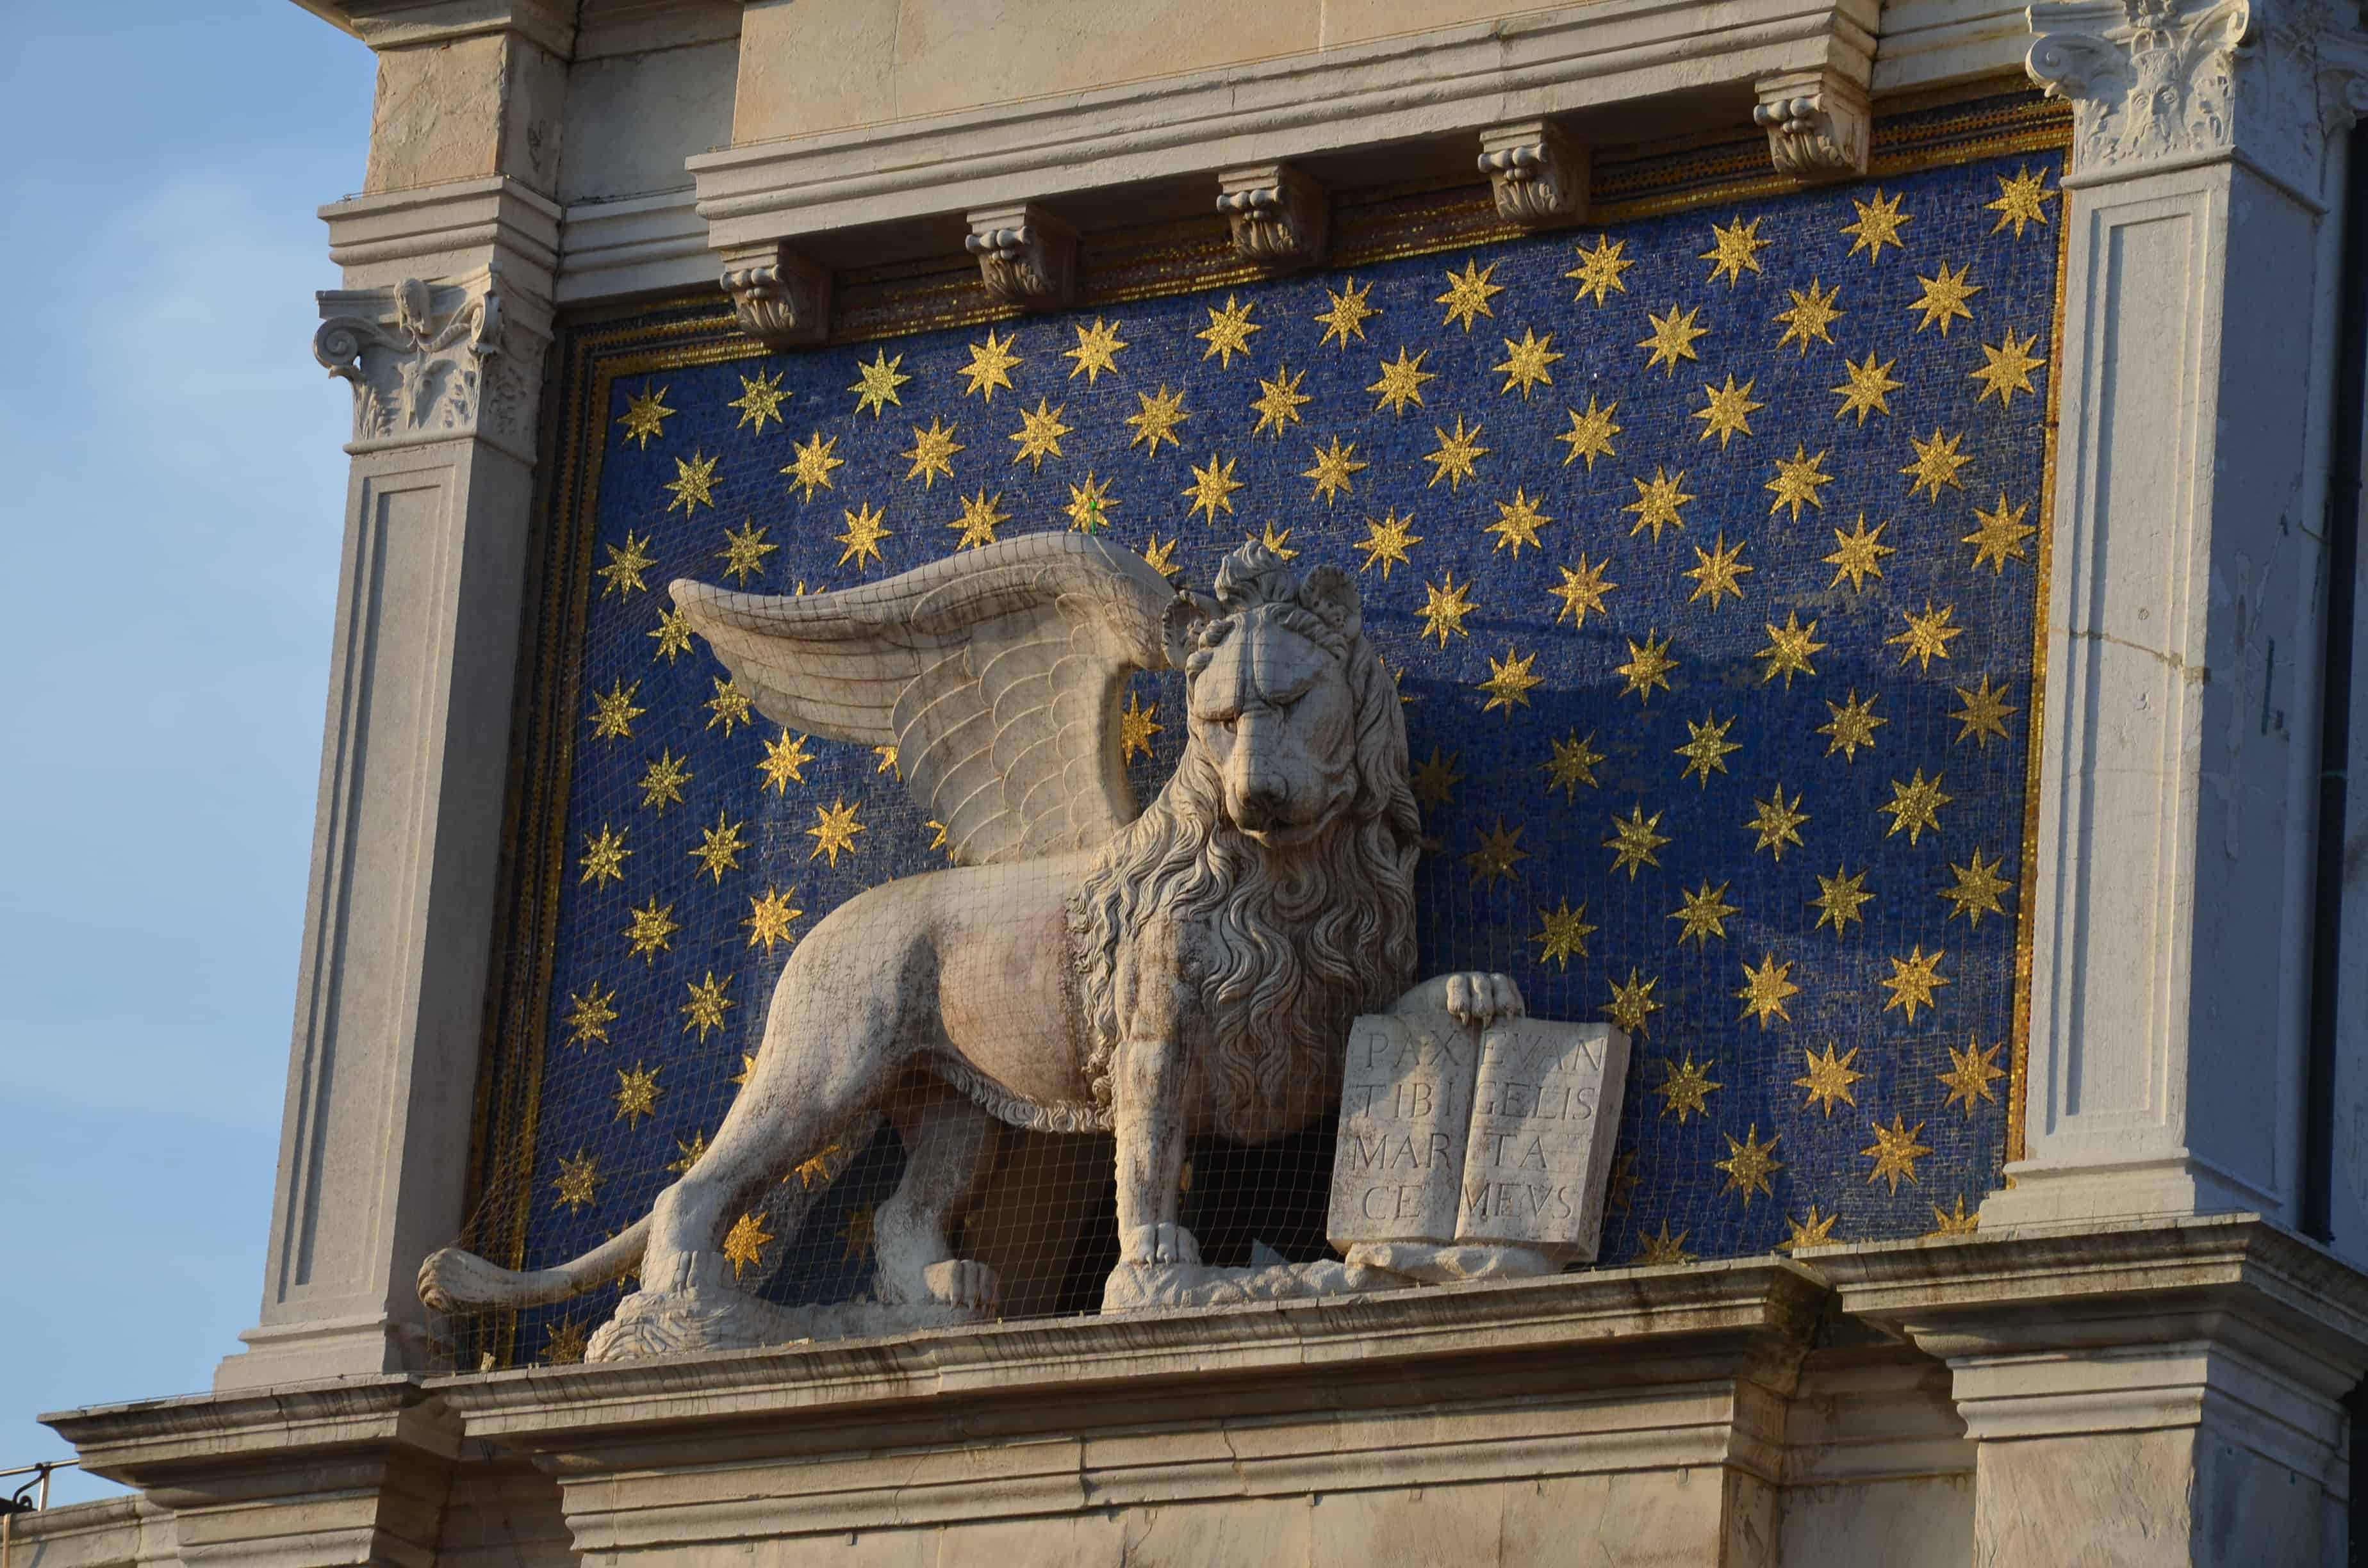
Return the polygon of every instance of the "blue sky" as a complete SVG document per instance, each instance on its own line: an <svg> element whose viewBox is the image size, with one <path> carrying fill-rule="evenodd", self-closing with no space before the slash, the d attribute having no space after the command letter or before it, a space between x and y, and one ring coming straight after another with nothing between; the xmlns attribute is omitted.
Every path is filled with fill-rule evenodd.
<svg viewBox="0 0 2368 1568"><path fill-rule="evenodd" d="M13 592L0 637L0 1213L7 1233L0 1301L0 1468L68 1452L33 1416L61 1407L201 1390L258 1310L317 769L345 474L349 398L310 358L314 290L337 285L314 208L360 187L374 64L366 48L284 0L111 0L107 6L8 6L12 48L0 54L0 210L10 213L0 370L0 556ZM61 1498L108 1489L76 1481Z"/></svg>

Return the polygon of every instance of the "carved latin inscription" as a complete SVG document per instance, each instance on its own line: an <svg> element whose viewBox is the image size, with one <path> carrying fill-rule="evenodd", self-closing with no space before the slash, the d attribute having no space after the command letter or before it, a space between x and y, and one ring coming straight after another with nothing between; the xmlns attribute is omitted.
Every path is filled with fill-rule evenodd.
<svg viewBox="0 0 2368 1568"><path fill-rule="evenodd" d="M1522 1018L1495 1024L1484 1034L1455 1234L1462 1241L1517 1244L1591 1259L1596 1250L1627 1053L1625 1035L1600 1025L1580 1026Z"/></svg>
<svg viewBox="0 0 2368 1568"><path fill-rule="evenodd" d="M1410 1017L1389 1015L1360 1017L1351 1028L1331 1204L1331 1234L1336 1244L1418 1237L1444 1238L1454 1234L1472 1109L1478 1031L1442 1014Z"/></svg>
<svg viewBox="0 0 2368 1568"><path fill-rule="evenodd" d="M1594 1256L1627 1055L1626 1036L1607 1027L1508 1017L1481 1029L1439 1012L1359 1017L1350 1031L1329 1220L1329 1237L1345 1252L1357 1244L1415 1243L1436 1246L1524 1248L1553 1263Z"/></svg>

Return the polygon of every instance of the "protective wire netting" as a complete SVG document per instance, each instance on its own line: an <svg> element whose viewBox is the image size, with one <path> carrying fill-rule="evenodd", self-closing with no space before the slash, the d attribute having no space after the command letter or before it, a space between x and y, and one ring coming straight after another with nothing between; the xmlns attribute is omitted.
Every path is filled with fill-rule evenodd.
<svg viewBox="0 0 2368 1568"><path fill-rule="evenodd" d="M564 869L552 879L540 1032L488 1111L473 1239L507 1239L500 1264L546 1268L616 1236L713 1147L760 1054L802 1051L868 1070L848 1041L934 1028L994 1044L979 1072L1018 1099L1059 1100L1076 1085L1018 1064L1076 1060L1066 927L1042 917L1091 861L997 863L962 896L989 915L936 923L870 891L950 867L943 798L915 800L895 748L772 722L667 598L677 577L769 596L850 589L1048 528L1106 539L1201 595L1245 537L1347 574L1401 704L1421 826L1413 980L1463 969L1509 973L1542 1017L1617 1021L1634 1040L1600 1256L1606 1265L1748 1254L1804 1242L1914 1235L1964 1221L2002 1163L2014 1010L2057 250L2055 152L2021 153L1554 233L1395 256L1378 241L1317 272L790 354L653 355L586 380L581 635L561 627L565 776L529 781L564 801ZM951 1251L996 1271L1004 1317L1095 1311L1120 1247L1109 1133L1031 1131L971 1112L977 1082L912 1063L822 1096L850 1110L824 1123L791 1107L763 1176L718 1212L712 1240L741 1289L785 1307L860 1301L881 1290L881 1232L919 1137L960 1142L926 1166L978 1172L944 1203ZM1334 1144L1329 1109L1265 1142L1191 1141L1178 1216L1212 1265L1324 1258ZM573 1300L451 1324L465 1363L571 1359L638 1278L629 1275ZM1181 675L1134 675L1108 740L1139 803L1160 794L1188 743ZM830 956L767 1040L778 982L829 922ZM1374 1009L1399 989L1375 952Z"/></svg>

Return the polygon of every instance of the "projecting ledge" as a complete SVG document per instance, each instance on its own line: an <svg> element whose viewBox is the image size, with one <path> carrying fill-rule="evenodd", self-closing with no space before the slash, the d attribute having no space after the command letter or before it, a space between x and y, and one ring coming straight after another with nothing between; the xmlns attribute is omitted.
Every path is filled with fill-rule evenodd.
<svg viewBox="0 0 2368 1568"><path fill-rule="evenodd" d="M1940 1346L1952 1324L1967 1332L2063 1344L2071 1335L2099 1344L2120 1343L2134 1325L2149 1319L2175 1331L2184 1312L2239 1313L2285 1338L2323 1347L2329 1356L2368 1363L2368 1278L2320 1248L2251 1213L2089 1221L1989 1229L1943 1246L1912 1242L1862 1244L1807 1254L1805 1261L1836 1288L1845 1314Z"/></svg>
<svg viewBox="0 0 2368 1568"><path fill-rule="evenodd" d="M1821 83L1833 103L1863 104L1881 13L1873 0L1741 0L1712 9L1664 0L1597 0L1483 22L1464 23L1139 81L895 118L862 126L784 135L744 82L737 144L687 160L713 250L1033 201L1045 201L1275 163L1417 143L1456 144L1454 162L1468 169L1484 131L1507 122L1576 114L1615 127L1646 98L1689 104L1700 129L1748 126L1759 85L1778 80ZM1098 203L1071 201L1073 222Z"/></svg>
<svg viewBox="0 0 2368 1568"><path fill-rule="evenodd" d="M2144 1525L2177 1535L2206 1527L2181 1511L2197 1478L2228 1475L2249 1513L2301 1533L2342 1487L2340 1398L2368 1363L2368 1279L2254 1217L2151 1221L1816 1249L1800 1257L1623 1269L1233 1308L1032 1321L709 1355L454 1376L364 1378L93 1409L49 1418L99 1472L132 1482L174 1512L182 1551L228 1561L300 1516L336 1534L343 1562L412 1561L420 1542L534 1528L611 1563L741 1564L757 1541L780 1567L836 1562L854 1531L894 1562L905 1548L1033 1552L1075 1537L1073 1561L1116 1563L1153 1531L1242 1543L1269 1560L1330 1567L1376 1541L1411 1551L1442 1529L1501 1543L1497 1562L1541 1561L1568 1517L1603 1520L1618 1551L1689 1562L1759 1562L1737 1540L1858 1541L1903 1507L1935 1542L2001 1541L2004 1563L2057 1561L2017 1523L2044 1516L2051 1478L2137 1465L2160 1482Z"/></svg>
<svg viewBox="0 0 2368 1568"><path fill-rule="evenodd" d="M426 1387L461 1416L469 1437L518 1445L566 1436L575 1441L679 1421L775 1422L793 1412L810 1428L816 1412L919 1410L942 1422L955 1404L1044 1403L1048 1421L1076 1423L1079 1400L1111 1392L1153 1407L1172 1389L1216 1390L1230 1383L1269 1403L1292 1388L1336 1381L1342 1368L1386 1375L1409 1390L1429 1377L1463 1382L1506 1373L1536 1389L1539 1376L1613 1387L1672 1375L1670 1358L1694 1361L1701 1376L1718 1357L1784 1362L1804 1349L1830 1294L1809 1269L1778 1258L1615 1271L1298 1301L1037 1321L638 1362L537 1369L430 1380Z"/></svg>

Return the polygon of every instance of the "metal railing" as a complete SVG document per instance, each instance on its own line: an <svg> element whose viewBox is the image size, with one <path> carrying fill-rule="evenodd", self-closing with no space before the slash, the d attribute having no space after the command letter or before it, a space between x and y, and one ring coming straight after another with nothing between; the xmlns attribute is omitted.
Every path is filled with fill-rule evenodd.
<svg viewBox="0 0 2368 1568"><path fill-rule="evenodd" d="M0 1483L20 1475L33 1478L17 1486L13 1493L0 1499L0 1517L12 1517L17 1514L41 1510L49 1506L50 1478L57 1471L78 1467L78 1460L37 1462L33 1464L0 1470Z"/></svg>
<svg viewBox="0 0 2368 1568"><path fill-rule="evenodd" d="M78 1460L40 1461L30 1465L0 1470L0 1490L11 1478L29 1476L12 1491L0 1495L0 1568L8 1568L13 1548L13 1526L16 1516L47 1509L49 1503L51 1476L59 1471L78 1466Z"/></svg>

